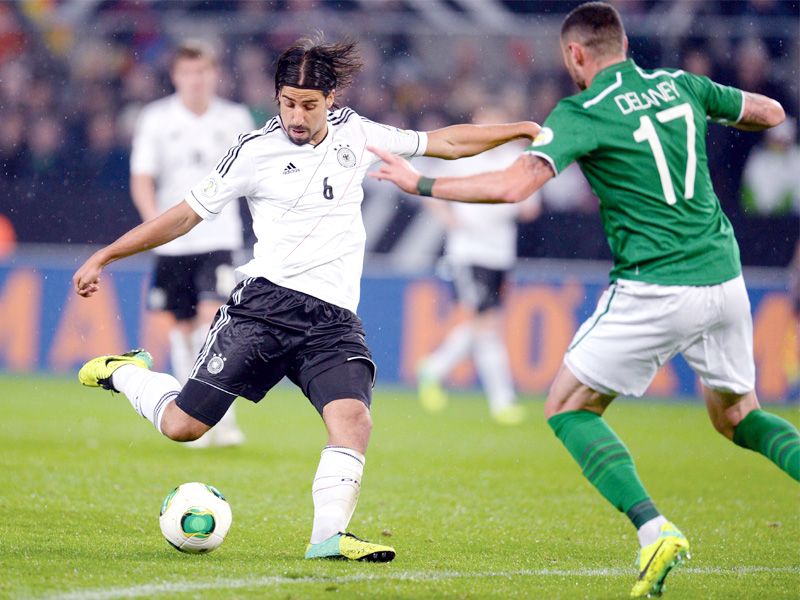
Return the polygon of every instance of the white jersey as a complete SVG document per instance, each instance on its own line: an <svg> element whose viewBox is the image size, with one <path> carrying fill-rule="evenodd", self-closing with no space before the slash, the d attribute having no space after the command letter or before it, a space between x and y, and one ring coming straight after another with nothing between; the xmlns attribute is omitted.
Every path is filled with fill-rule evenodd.
<svg viewBox="0 0 800 600"><path fill-rule="evenodd" d="M159 212L163 212L181 202L192 186L212 169L221 154L225 152L241 133L253 130L254 123L249 111L245 106L215 97L205 112L200 116L185 108L177 93L149 104L143 109L135 132L131 157L131 173L154 176L156 183L156 198ZM236 250L243 246L243 229L238 207L234 204L224 211L216 223L200 223L189 233L153 250L160 255L171 256L203 253L219 250Z"/></svg>
<svg viewBox="0 0 800 600"><path fill-rule="evenodd" d="M427 146L427 135L421 132L407 131L369 121L347 107L328 114L326 137L316 147L310 144L296 145L288 137L278 116L270 120L264 128L242 136L207 177L192 189L186 200L203 219L213 220L230 201L240 196L246 196L253 219L254 232L257 238L253 260L236 270L238 278L262 276L278 285L304 293L355 312L358 305L366 235L361 216L362 182L369 167L381 159L366 149L367 144L408 157L424 154Z"/></svg>
<svg viewBox="0 0 800 600"><path fill-rule="evenodd" d="M513 267L517 254L517 219L520 209L518 204L477 204L453 202L448 205L458 223L446 233L445 254L450 262L460 265L474 265L497 270L507 270ZM424 169L429 177L457 177L504 169L512 164L523 152L525 147L510 142L477 155L451 161L439 160Z"/></svg>

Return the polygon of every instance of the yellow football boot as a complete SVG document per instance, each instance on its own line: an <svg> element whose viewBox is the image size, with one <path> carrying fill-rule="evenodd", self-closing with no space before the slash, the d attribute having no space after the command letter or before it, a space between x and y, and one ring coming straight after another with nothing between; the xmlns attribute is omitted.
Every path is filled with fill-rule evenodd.
<svg viewBox="0 0 800 600"><path fill-rule="evenodd" d="M107 355L95 358L87 362L80 370L78 376L81 383L86 386L95 387L101 387L107 390L116 391L111 384L111 376L115 370L128 363L148 370L152 368L153 360L151 354L140 348L121 355Z"/></svg>
<svg viewBox="0 0 800 600"><path fill-rule="evenodd" d="M305 559L323 558L342 559L372 562L388 562L394 559L395 551L391 547L372 543L362 540L351 533L339 533L320 543L308 545L305 554Z"/></svg>
<svg viewBox="0 0 800 600"><path fill-rule="evenodd" d="M637 567L639 571L638 580L631 591L630 598L641 598L656 595L660 596L664 589L664 580L673 567L685 564L685 560L690 558L688 541L675 525L669 522L662 525L659 537L654 543L640 549L637 559Z"/></svg>

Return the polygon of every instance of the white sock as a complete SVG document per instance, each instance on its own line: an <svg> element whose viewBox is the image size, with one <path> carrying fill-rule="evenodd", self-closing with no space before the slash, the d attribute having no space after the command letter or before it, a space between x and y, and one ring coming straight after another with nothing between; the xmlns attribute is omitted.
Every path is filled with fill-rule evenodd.
<svg viewBox="0 0 800 600"><path fill-rule="evenodd" d="M345 532L355 509L359 496L365 459L361 453L351 449L335 446L327 446L323 450L312 488L312 494L314 505L314 519L310 543L314 544L319 543L341 532Z"/></svg>
<svg viewBox="0 0 800 600"><path fill-rule="evenodd" d="M660 534L662 525L667 523L669 521L662 515L660 515L648 521L637 530L637 534L641 547L644 547L653 543L657 540Z"/></svg>
<svg viewBox="0 0 800 600"><path fill-rule="evenodd" d="M502 338L495 330L480 332L475 338L473 354L476 369L486 392L491 412L494 414L515 403L516 397L506 347Z"/></svg>
<svg viewBox="0 0 800 600"><path fill-rule="evenodd" d="M193 368L197 354L193 350L191 336L185 336L181 330L177 328L172 328L169 332L171 368L174 376L182 385L187 382Z"/></svg>
<svg viewBox="0 0 800 600"><path fill-rule="evenodd" d="M161 429L161 420L165 407L176 398L181 389L179 382L171 375L151 371L128 363L115 370L111 377L112 386L127 397L138 414L152 422L159 433L163 433Z"/></svg>
<svg viewBox="0 0 800 600"><path fill-rule="evenodd" d="M473 345L474 331L472 322L468 322L457 326L448 334L442 343L429 357L425 359L423 367L425 375L439 381L445 378L469 353Z"/></svg>

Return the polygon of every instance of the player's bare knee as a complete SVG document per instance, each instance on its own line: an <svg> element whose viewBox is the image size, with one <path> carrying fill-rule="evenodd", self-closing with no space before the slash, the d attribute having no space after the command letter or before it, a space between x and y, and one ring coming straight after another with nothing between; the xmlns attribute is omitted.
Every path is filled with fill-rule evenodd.
<svg viewBox="0 0 800 600"><path fill-rule="evenodd" d="M373 424L370 411L365 405L359 402L360 406L349 412L348 417L353 427L359 431L369 434L372 430Z"/></svg>
<svg viewBox="0 0 800 600"><path fill-rule="evenodd" d="M752 391L745 394L736 394L708 388L704 386L703 393L710 419L716 431L728 439L733 440L735 428L750 412L760 407L756 394Z"/></svg>
<svg viewBox="0 0 800 600"><path fill-rule="evenodd" d="M186 423L166 422L166 423L162 421L161 428L162 434L174 441L183 442L192 441L198 439L202 436L204 432L201 432L197 429Z"/></svg>
<svg viewBox="0 0 800 600"><path fill-rule="evenodd" d="M369 434L372 429L372 422L370 410L363 402L355 399L343 399L341 400L335 400L326 405L323 411L323 419L330 430L339 430L344 428L351 431Z"/></svg>
<svg viewBox="0 0 800 600"><path fill-rule="evenodd" d="M210 427L185 413L172 402L165 410L160 427L162 434L174 441L182 442L193 441L200 438Z"/></svg>
<svg viewBox="0 0 800 600"><path fill-rule="evenodd" d="M564 411L564 403L554 398L550 394L545 402L544 409L545 420L548 420L552 417Z"/></svg>

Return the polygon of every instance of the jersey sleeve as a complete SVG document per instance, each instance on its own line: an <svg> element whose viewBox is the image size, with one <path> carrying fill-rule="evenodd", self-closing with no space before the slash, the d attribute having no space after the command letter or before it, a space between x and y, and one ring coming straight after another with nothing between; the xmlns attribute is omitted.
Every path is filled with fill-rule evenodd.
<svg viewBox="0 0 800 600"><path fill-rule="evenodd" d="M703 105L710 120L721 123L736 123L741 119L744 109L744 95L742 91L734 87L719 84L704 76L690 75L688 81L694 89L696 95Z"/></svg>
<svg viewBox="0 0 800 600"><path fill-rule="evenodd" d="M427 133L401 129L373 122L362 117L362 124L367 134L368 144L398 155L406 157L422 156L427 148ZM379 162L380 160L376 155L372 155L371 163Z"/></svg>
<svg viewBox="0 0 800 600"><path fill-rule="evenodd" d="M526 154L538 156L546 160L550 164L557 175L574 161L597 148L597 143L593 125L585 112L578 105L561 101L547 117L539 134L525 151Z"/></svg>
<svg viewBox="0 0 800 600"><path fill-rule="evenodd" d="M155 178L158 174L159 155L158 150L158 123L153 111L144 108L140 115L134 132L130 162L130 169L132 174L151 175Z"/></svg>
<svg viewBox="0 0 800 600"><path fill-rule="evenodd" d="M250 139L250 134L240 136L238 141L220 161L213 171L190 190L185 199L195 212L205 220L214 220L219 217L222 210L228 203L241 197L253 196L256 190L256 172L251 154L243 147L244 143Z"/></svg>

